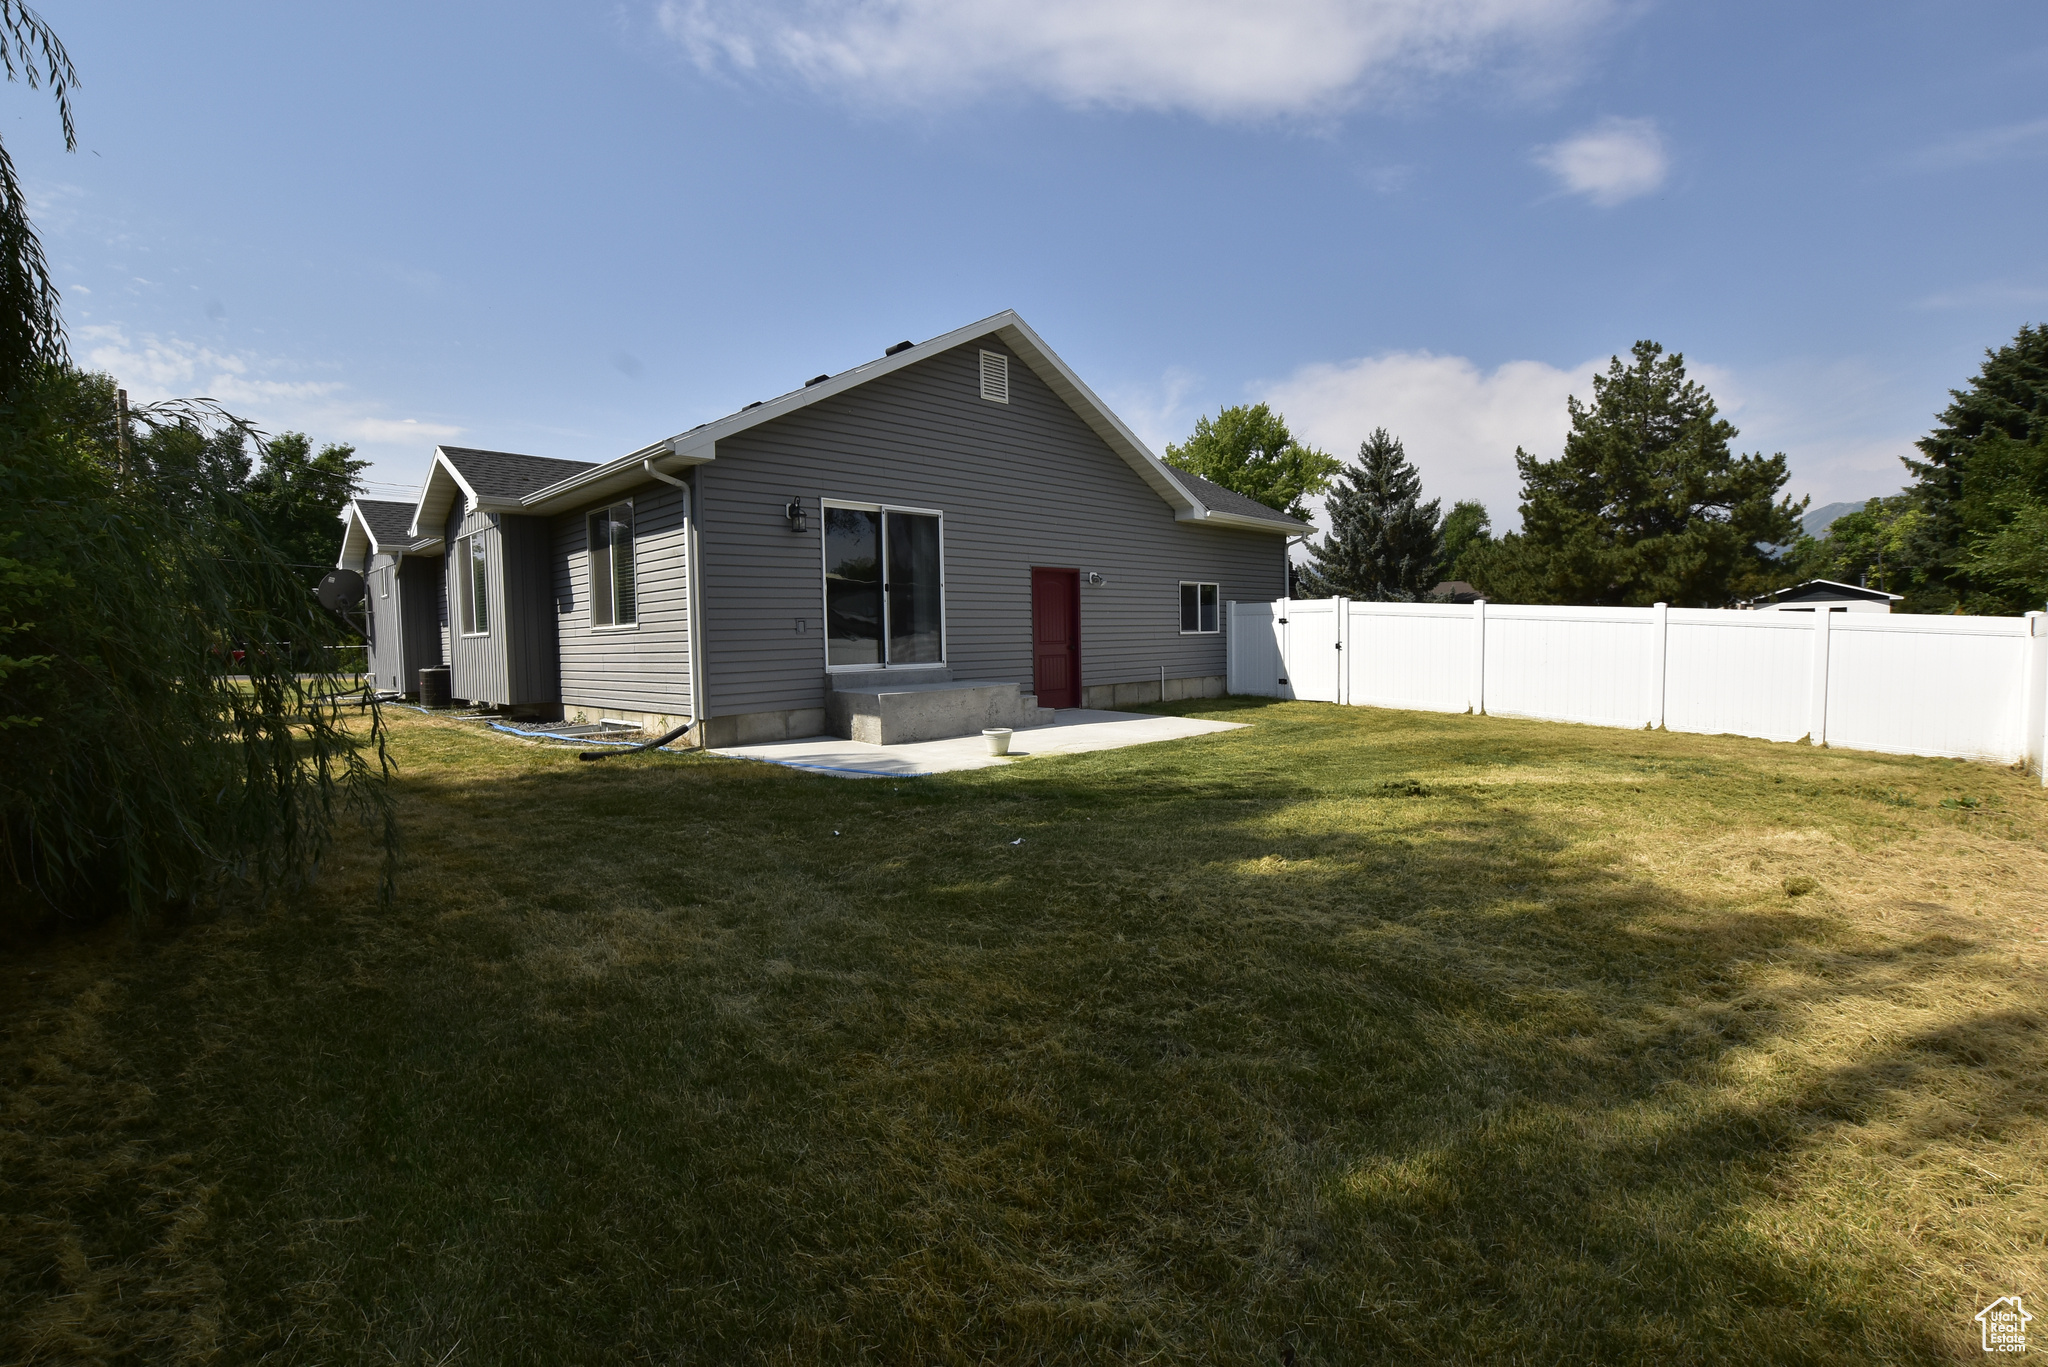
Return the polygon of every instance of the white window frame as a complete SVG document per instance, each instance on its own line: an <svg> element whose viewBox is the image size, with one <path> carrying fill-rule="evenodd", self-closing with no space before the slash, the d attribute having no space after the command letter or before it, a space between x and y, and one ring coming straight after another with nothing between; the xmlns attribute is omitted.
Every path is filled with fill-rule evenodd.
<svg viewBox="0 0 2048 1367"><path fill-rule="evenodd" d="M837 498L821 498L818 536L820 560L820 647L827 673L854 673L893 669L934 669L947 666L949 658L949 629L944 515L942 510ZM829 617L825 608L829 574L825 536L825 508L837 508L886 514L894 512L937 518L939 523L941 658L937 661L895 664L884 663L834 665L830 661ZM885 524L881 532L880 552L884 574L882 585L882 653L886 654L888 637L887 536Z"/></svg>
<svg viewBox="0 0 2048 1367"><path fill-rule="evenodd" d="M460 636L467 638L487 637L491 634L490 613L488 599L488 572L490 561L488 543L483 540L483 532L479 530L457 538L455 557L458 571L457 626ZM483 627L476 629L476 598L480 592L483 600ZM482 585L477 584L479 558L481 562ZM475 555L478 548L483 549L482 557Z"/></svg>
<svg viewBox="0 0 2048 1367"><path fill-rule="evenodd" d="M640 538L635 501L629 498L594 509L588 510L585 515L586 543L585 561L586 591L590 607L590 630L602 632L638 631L639 627L640 584L637 555ZM613 620L608 622L596 621L597 595L595 573L595 549L590 542L591 519L600 513L609 515L612 510L621 507L627 509L633 531L629 542L633 561L633 573L635 616L631 621L617 622L616 579L615 573L605 595L610 603ZM609 559L610 548L607 544L606 552Z"/></svg>
<svg viewBox="0 0 2048 1367"><path fill-rule="evenodd" d="M1182 595L1179 591L1191 586L1197 588L1196 609L1196 628L1190 629L1182 625L1179 635L1213 635L1221 633L1222 623L1220 584L1210 581L1179 581L1176 605L1177 617L1181 614L1183 605L1181 601ZM1201 589L1213 590L1216 626L1206 629L1201 627L1202 614Z"/></svg>

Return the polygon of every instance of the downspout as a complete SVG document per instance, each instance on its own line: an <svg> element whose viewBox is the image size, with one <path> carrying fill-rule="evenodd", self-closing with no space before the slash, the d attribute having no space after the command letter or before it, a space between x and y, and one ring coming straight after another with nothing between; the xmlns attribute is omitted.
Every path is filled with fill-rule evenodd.
<svg viewBox="0 0 2048 1367"><path fill-rule="evenodd" d="M697 749L708 749L708 726L705 716L703 626L698 521L693 483L659 471L650 457L642 460L643 470L652 478L681 490L684 496L686 593L690 648L690 682L692 697L692 724L698 728Z"/></svg>

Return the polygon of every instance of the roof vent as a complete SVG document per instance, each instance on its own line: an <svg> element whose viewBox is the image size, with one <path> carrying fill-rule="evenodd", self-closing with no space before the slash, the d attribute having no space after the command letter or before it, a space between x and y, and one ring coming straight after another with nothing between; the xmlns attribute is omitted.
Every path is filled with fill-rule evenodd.
<svg viewBox="0 0 2048 1367"><path fill-rule="evenodd" d="M822 374L806 381L804 387L808 388L824 382L830 378L829 374Z"/></svg>
<svg viewBox="0 0 2048 1367"><path fill-rule="evenodd" d="M984 350L979 353L980 394L983 399L1007 404L1009 400L1009 388L1008 355Z"/></svg>
<svg viewBox="0 0 2048 1367"><path fill-rule="evenodd" d="M763 401L754 401L742 407L742 412L751 410L756 407L762 406Z"/></svg>
<svg viewBox="0 0 2048 1367"><path fill-rule="evenodd" d="M910 341L906 340L898 343L887 348L885 352L885 356L892 356L910 348L915 344Z"/></svg>

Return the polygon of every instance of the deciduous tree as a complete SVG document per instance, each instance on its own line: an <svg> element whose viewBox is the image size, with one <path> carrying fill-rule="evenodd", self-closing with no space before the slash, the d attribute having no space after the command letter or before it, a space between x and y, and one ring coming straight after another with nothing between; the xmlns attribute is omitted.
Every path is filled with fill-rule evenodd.
<svg viewBox="0 0 2048 1367"><path fill-rule="evenodd" d="M1213 421L1204 415L1186 444L1167 446L1166 462L1305 522L1311 518L1306 499L1327 489L1340 464L1336 458L1295 440L1283 417L1262 404L1224 408Z"/></svg>

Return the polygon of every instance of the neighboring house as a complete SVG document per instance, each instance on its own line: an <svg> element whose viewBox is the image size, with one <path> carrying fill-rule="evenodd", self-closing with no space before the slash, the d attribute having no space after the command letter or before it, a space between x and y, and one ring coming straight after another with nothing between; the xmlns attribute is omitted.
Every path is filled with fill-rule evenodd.
<svg viewBox="0 0 2048 1367"><path fill-rule="evenodd" d="M1744 606L1757 610L1796 611L1810 612L1818 610L1890 613L1892 603L1903 601L1902 595L1821 579L1815 579L1750 601Z"/></svg>
<svg viewBox="0 0 2048 1367"><path fill-rule="evenodd" d="M419 669L440 666L446 660L442 541L438 535L419 539L410 533L414 504L356 498L343 510L344 534L338 565L362 574L365 586L365 630L373 688L407 693L416 689Z"/></svg>
<svg viewBox="0 0 2048 1367"><path fill-rule="evenodd" d="M593 463L439 447L404 535L446 557L446 654L453 697L552 715L622 718L657 727L700 720L693 738L712 746L825 732L829 690L1011 680L1047 707L1104 706L1223 692L1227 600L1267 601L1286 593L1286 541L1312 529L1249 499L1162 464L1013 312L917 345L899 344L883 357L608 462Z"/></svg>
<svg viewBox="0 0 2048 1367"><path fill-rule="evenodd" d="M1425 596L1425 601L1455 604L1472 604L1483 595L1468 581L1440 581Z"/></svg>

